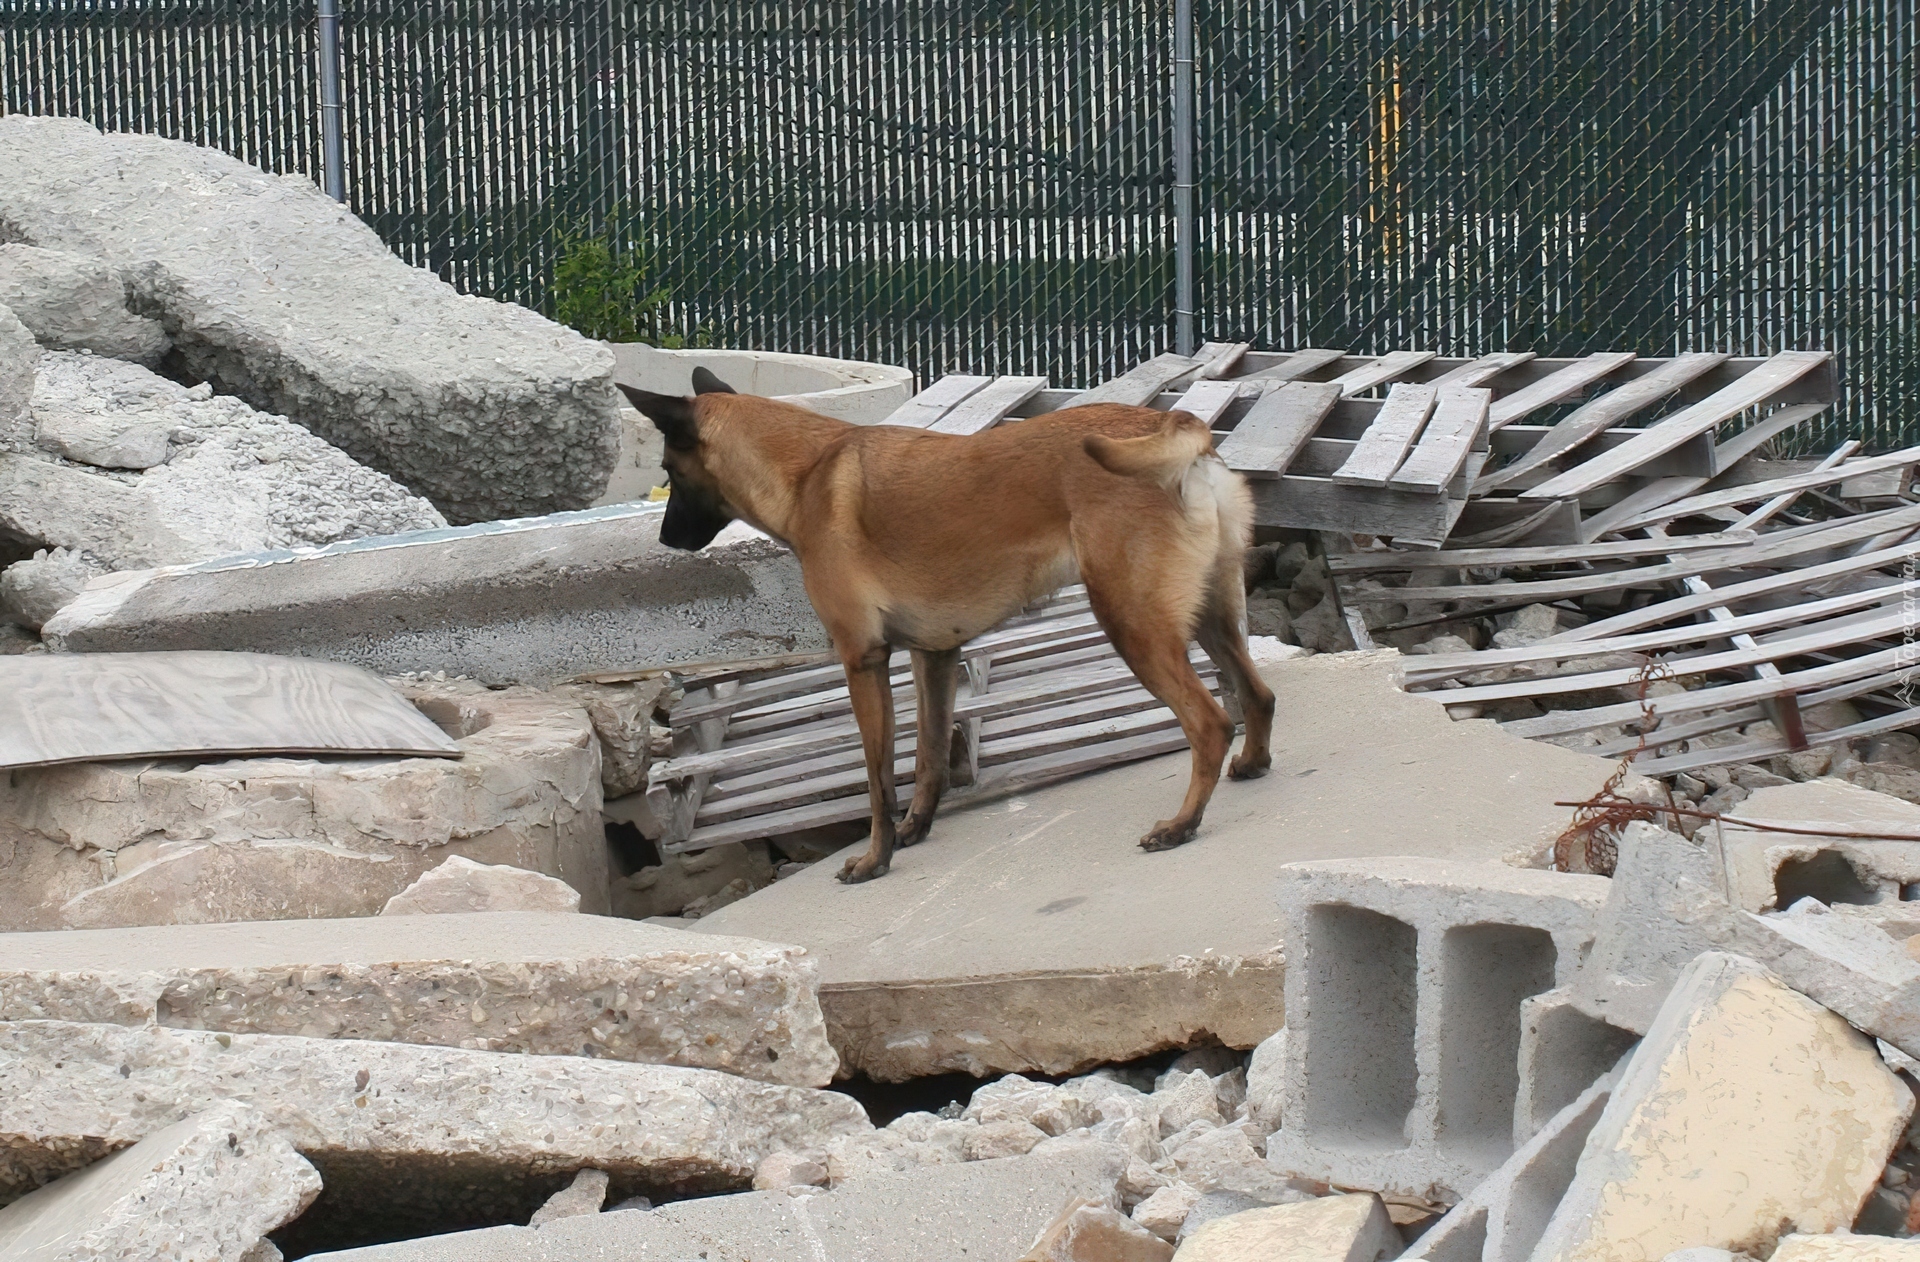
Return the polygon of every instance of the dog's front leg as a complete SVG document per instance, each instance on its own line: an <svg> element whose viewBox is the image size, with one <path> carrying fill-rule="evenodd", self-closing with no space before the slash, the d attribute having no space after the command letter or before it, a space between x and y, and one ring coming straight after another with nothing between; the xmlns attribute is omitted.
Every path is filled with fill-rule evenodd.
<svg viewBox="0 0 1920 1262"><path fill-rule="evenodd" d="M890 682L890 647L882 643L855 657L843 657L852 707L860 731L868 777L871 821L870 845L866 853L848 861L837 878L850 885L887 874L895 843L894 813L896 808L894 773L895 722Z"/></svg>
<svg viewBox="0 0 1920 1262"><path fill-rule="evenodd" d="M911 846L925 837L949 778L949 762L960 651L957 647L949 650L914 650L913 659L917 701L917 745L914 795L907 815L899 827L896 843L899 847Z"/></svg>

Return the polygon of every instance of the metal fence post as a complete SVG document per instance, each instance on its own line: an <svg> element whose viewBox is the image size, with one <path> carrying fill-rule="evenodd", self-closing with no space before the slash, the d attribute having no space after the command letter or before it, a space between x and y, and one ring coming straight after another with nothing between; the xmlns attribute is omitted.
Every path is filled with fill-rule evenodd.
<svg viewBox="0 0 1920 1262"><path fill-rule="evenodd" d="M344 160L343 107L341 83L340 19L339 0L318 0L322 147L322 185L324 193L338 202L346 202Z"/></svg>
<svg viewBox="0 0 1920 1262"><path fill-rule="evenodd" d="M1194 181L1195 153L1194 41L1192 0L1174 0L1174 36L1173 131L1174 175L1173 198L1175 241L1175 339L1177 354L1190 355L1196 347L1195 324L1195 226Z"/></svg>

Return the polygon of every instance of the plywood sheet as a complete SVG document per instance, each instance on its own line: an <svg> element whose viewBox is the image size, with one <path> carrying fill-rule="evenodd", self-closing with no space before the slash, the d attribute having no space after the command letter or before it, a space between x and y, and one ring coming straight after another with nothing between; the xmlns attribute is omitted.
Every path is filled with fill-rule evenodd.
<svg viewBox="0 0 1920 1262"><path fill-rule="evenodd" d="M388 684L361 668L330 662L247 653L181 652L19 655L0 657L0 768L149 757L303 753L459 756L457 745Z"/></svg>

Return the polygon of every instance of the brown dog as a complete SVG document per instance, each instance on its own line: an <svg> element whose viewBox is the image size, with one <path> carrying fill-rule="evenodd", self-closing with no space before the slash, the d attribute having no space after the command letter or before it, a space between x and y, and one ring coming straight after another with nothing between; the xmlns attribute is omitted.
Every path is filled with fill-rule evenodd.
<svg viewBox="0 0 1920 1262"><path fill-rule="evenodd" d="M736 517L788 544L798 556L811 602L842 660L864 749L872 808L871 846L842 870L841 881L861 882L888 872L893 850L924 838L946 783L960 645L1079 576L1100 625L1140 682L1176 713L1193 752L1190 785L1178 815L1156 824L1140 843L1148 851L1178 846L1194 835L1228 750L1234 725L1189 664L1188 643L1196 637L1238 695L1246 720L1246 741L1228 773L1237 779L1267 771L1274 698L1251 663L1245 638L1242 560L1252 514L1245 484L1213 454L1210 431L1193 416L1114 404L1073 408L961 437L899 427L851 425L781 402L737 394L704 369L695 369L693 398L621 389L663 434L671 491L659 538L669 546L698 550ZM918 708L916 789L908 813L896 830L890 654L896 645L911 649Z"/></svg>

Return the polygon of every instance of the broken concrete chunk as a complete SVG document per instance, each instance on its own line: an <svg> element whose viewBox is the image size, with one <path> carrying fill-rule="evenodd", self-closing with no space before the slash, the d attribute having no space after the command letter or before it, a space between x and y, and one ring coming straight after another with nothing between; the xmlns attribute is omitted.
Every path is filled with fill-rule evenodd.
<svg viewBox="0 0 1920 1262"><path fill-rule="evenodd" d="M1213 1082L1204 1071L1195 1070L1187 1073L1171 1075L1166 1085L1155 1092L1153 1098L1159 1111L1161 1136L1166 1137L1195 1123L1201 1123L1209 1127L1219 1127L1224 1123Z"/></svg>
<svg viewBox="0 0 1920 1262"><path fill-rule="evenodd" d="M644 790L649 766L654 708L666 686L664 680L645 680L618 684L574 683L559 686L554 692L572 698L586 710L602 750L602 779L605 798L611 800Z"/></svg>
<svg viewBox="0 0 1920 1262"><path fill-rule="evenodd" d="M1515 1100L1513 1141L1517 1147L1525 1143L1596 1080L1613 1069L1638 1040L1636 1035L1581 1012L1572 1002L1566 987L1527 999L1521 1005L1521 1033L1519 1055L1519 1089Z"/></svg>
<svg viewBox="0 0 1920 1262"><path fill-rule="evenodd" d="M0 573L0 608L18 625L37 631L63 607L76 599L92 579L107 571L78 551L56 548L37 551L33 557L16 562Z"/></svg>
<svg viewBox="0 0 1920 1262"><path fill-rule="evenodd" d="M1845 1234L1813 1235L1796 1234L1783 1237L1770 1262L1920 1262L1920 1240Z"/></svg>
<svg viewBox="0 0 1920 1262"><path fill-rule="evenodd" d="M1286 1034L1284 1028L1263 1041L1253 1050L1246 1069L1246 1116L1264 1133L1268 1134L1281 1128L1284 1102L1284 1062Z"/></svg>
<svg viewBox="0 0 1920 1262"><path fill-rule="evenodd" d="M0 929L17 930L368 916L450 854L539 871L565 881L582 894L582 910L597 914L608 910L608 851L599 817L598 748L580 708L527 687L492 691L470 682L427 683L391 680L416 707L460 703L478 716L459 737L460 759L353 759L257 758L218 762L77 764L21 770L0 781L0 853L13 853L8 882L0 883Z"/></svg>
<svg viewBox="0 0 1920 1262"><path fill-rule="evenodd" d="M717 1069L772 1083L825 1086L838 1068L818 1004L813 963L797 948L740 939L701 936L608 918L555 913L493 912L432 917L407 916L0 935L0 1019L104 1022L243 1033L374 1040L559 1056L576 1055Z"/></svg>
<svg viewBox="0 0 1920 1262"><path fill-rule="evenodd" d="M1022 1255L1021 1262L1168 1262L1174 1255L1173 1245L1103 1203L1082 1201L1069 1204Z"/></svg>
<svg viewBox="0 0 1920 1262"><path fill-rule="evenodd" d="M1188 1216L1203 1194L1200 1190L1183 1183L1173 1183L1159 1189L1133 1207L1132 1217L1135 1222L1170 1243L1175 1241Z"/></svg>
<svg viewBox="0 0 1920 1262"><path fill-rule="evenodd" d="M773 1154L762 1161L756 1169L754 1179L754 1190L779 1190L796 1186L824 1186L829 1178L825 1153L809 1154L782 1152Z"/></svg>
<svg viewBox="0 0 1920 1262"><path fill-rule="evenodd" d="M33 335L4 302L0 302L0 454L26 451L32 444L34 435L29 410L41 351Z"/></svg>
<svg viewBox="0 0 1920 1262"><path fill-rule="evenodd" d="M1840 1231L1851 1224L1885 1168L1888 1155L1903 1134L1914 1101L1907 1087L1882 1062L1869 1039L1750 960L1712 951L1695 959L1680 976L1587 1140L1577 1171L1532 1256L1539 1262L1652 1262L1679 1248L1706 1245L1766 1255L1783 1233Z"/></svg>
<svg viewBox="0 0 1920 1262"><path fill-rule="evenodd" d="M74 351L84 350L103 356L155 366L172 345L161 323L128 311L126 285L116 267L90 257L16 243L0 245L0 304L8 305L39 341L51 348Z"/></svg>
<svg viewBox="0 0 1920 1262"><path fill-rule="evenodd" d="M529 1227L538 1227L560 1219L600 1213L605 1201L610 1179L605 1171L588 1168L578 1172L569 1186L554 1194L533 1214L528 1223Z"/></svg>
<svg viewBox="0 0 1920 1262"><path fill-rule="evenodd" d="M36 415L36 439L40 446L73 461L105 469L144 470L163 463L169 455L171 424L125 414L92 415L83 413L60 413L41 418Z"/></svg>
<svg viewBox="0 0 1920 1262"><path fill-rule="evenodd" d="M322 1171L329 1201L352 1208L374 1229L387 1217L403 1222L420 1213L529 1216L567 1173L588 1165L608 1172L621 1189L639 1184L695 1192L746 1186L759 1162L774 1151L822 1146L837 1136L867 1131L861 1106L842 1094L755 1082L729 1073L558 1056L532 1056L386 1043L48 1022L0 1022L0 1200L9 1200L108 1151L131 1144L214 1102L242 1098L283 1129L289 1141Z"/></svg>
<svg viewBox="0 0 1920 1262"><path fill-rule="evenodd" d="M508 865L481 864L455 854L386 902L380 915L471 913L502 911L553 912L579 912L581 898L579 892L560 880Z"/></svg>
<svg viewBox="0 0 1920 1262"><path fill-rule="evenodd" d="M218 1105L152 1132L134 1145L47 1184L0 1209L0 1256L12 1262L97 1262L167 1258L245 1262L266 1234L300 1215L322 1190L320 1177L260 1112L239 1103Z"/></svg>
<svg viewBox="0 0 1920 1262"><path fill-rule="evenodd" d="M401 263L371 230L312 185L267 174L211 149L154 136L101 133L78 119L10 116L0 125L0 219L27 244L86 255L125 269L134 307L166 323L185 369L262 409L287 414L352 455L433 499L451 519L473 521L583 507L600 495L618 456L619 424L610 350L517 305L461 295L433 274Z"/></svg>
<svg viewBox="0 0 1920 1262"><path fill-rule="evenodd" d="M1404 1246L1380 1199L1372 1194L1332 1196L1297 1204L1249 1210L1211 1221L1183 1242L1175 1256L1178 1262L1381 1262L1398 1256Z"/></svg>

